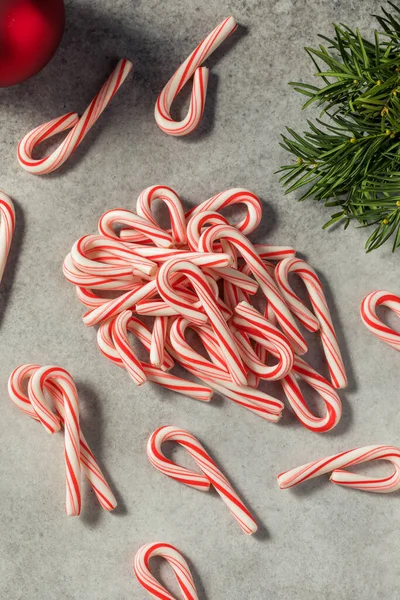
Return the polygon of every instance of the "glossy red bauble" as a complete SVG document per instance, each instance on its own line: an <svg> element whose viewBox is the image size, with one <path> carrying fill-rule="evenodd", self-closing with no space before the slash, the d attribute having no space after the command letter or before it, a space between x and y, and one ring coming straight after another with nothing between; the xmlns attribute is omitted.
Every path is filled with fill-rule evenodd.
<svg viewBox="0 0 400 600"><path fill-rule="evenodd" d="M0 0L0 87L5 87L19 83L39 72L53 56L60 42L64 29L65 13L63 0Z"/></svg>

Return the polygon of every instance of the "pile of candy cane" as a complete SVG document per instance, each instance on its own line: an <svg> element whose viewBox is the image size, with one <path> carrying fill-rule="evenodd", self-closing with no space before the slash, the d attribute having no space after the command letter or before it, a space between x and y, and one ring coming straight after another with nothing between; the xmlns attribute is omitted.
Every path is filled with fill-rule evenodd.
<svg viewBox="0 0 400 600"><path fill-rule="evenodd" d="M341 415L341 404L336 389L345 387L347 382L343 362L321 283L313 268L296 256L293 248L251 243L247 236L255 230L262 218L262 204L255 194L243 189L231 189L220 193L185 213L179 196L166 186L150 186L139 195L135 212L124 209L109 210L99 219L98 234L84 236L74 244L63 265L64 276L75 285L78 297L89 310L82 319L87 326L98 325L98 345L103 354L120 367L125 368L136 384L140 385L149 380L167 388L203 401L210 401L213 389L269 421L279 421L284 406L282 402L257 388L262 381L280 381L289 403L302 424L313 431L328 431L338 423ZM331 382L319 374L299 356L307 352L307 345L298 324L319 335L328 366ZM311 412L299 386L299 378L310 386L321 396L326 408L322 418ZM290 273L296 273L305 284L313 311L309 310L292 290L288 278ZM170 230L162 229L155 220L153 209L154 201L162 201L167 207L171 223ZM232 226L220 212L223 208L238 204L245 205L246 215ZM169 373L176 360L205 385L181 379ZM129 332L137 337L149 353L149 363L139 360L129 338ZM189 344L185 334L190 329L197 333L207 354L207 359ZM152 331L139 319L141 315L155 317ZM275 358L274 364L270 364L269 355Z"/></svg>

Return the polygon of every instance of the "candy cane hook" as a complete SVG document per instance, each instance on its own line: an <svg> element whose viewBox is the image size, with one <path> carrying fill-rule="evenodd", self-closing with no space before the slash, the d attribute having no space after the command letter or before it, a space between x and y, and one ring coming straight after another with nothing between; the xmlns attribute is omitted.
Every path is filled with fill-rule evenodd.
<svg viewBox="0 0 400 600"><path fill-rule="evenodd" d="M383 341L391 346L400 352L400 334L381 321L377 315L376 311L377 307L381 305L389 308L400 318L400 296L387 291L382 291L378 290L367 295L364 299L361 305L361 317L363 322L372 333Z"/></svg>
<svg viewBox="0 0 400 600"><path fill-rule="evenodd" d="M208 68L200 66L237 27L234 17L228 17L217 26L197 47L177 70L168 82L158 97L155 107L155 119L158 126L164 133L175 136L187 135L196 129L203 115L207 90L209 72ZM185 118L178 122L171 117L170 111L173 102L183 87L194 73L193 85L188 113Z"/></svg>
<svg viewBox="0 0 400 600"><path fill-rule="evenodd" d="M0 282L1 282L4 272L13 236L15 228L15 213L13 204L8 195L1 191L0 192Z"/></svg>
<svg viewBox="0 0 400 600"><path fill-rule="evenodd" d="M134 573L140 585L154 598L161 600L176 600L156 579L151 573L149 565L151 558L156 556L161 557L169 563L173 570L184 600L198 600L195 584L188 565L181 553L173 546L165 543L158 542L144 545L137 551L134 561Z"/></svg>
<svg viewBox="0 0 400 600"><path fill-rule="evenodd" d="M80 118L77 113L68 113L39 126L27 134L18 145L17 155L19 164L27 171L33 174L42 175L50 173L57 169L66 161L79 145L103 112L125 80L132 68L132 63L123 58L118 64L113 72ZM53 153L41 159L34 159L32 155L36 146L55 135L68 130L71 130L65 139Z"/></svg>
<svg viewBox="0 0 400 600"><path fill-rule="evenodd" d="M281 489L292 487L307 480L331 472L330 480L338 485L375 493L389 493L400 489L400 449L396 447L379 445L372 445L337 454L323 459L312 462L283 473L278 476L278 484ZM344 468L375 460L386 460L393 465L394 471L391 475L383 477L374 477L348 472Z"/></svg>
<svg viewBox="0 0 400 600"><path fill-rule="evenodd" d="M307 346L303 336L300 332L294 319L280 291L254 247L244 234L233 226L217 225L210 227L203 232L200 238L198 250L205 252L213 252L214 243L218 240L226 240L232 244L243 257L259 284L284 332L291 342L295 350L300 354L306 352Z"/></svg>
<svg viewBox="0 0 400 600"><path fill-rule="evenodd" d="M170 426L164 426L156 430L149 439L147 447L147 453L149 460L154 467L166 475L197 490L208 491L210 484L214 487L233 515L245 533L251 534L257 531L257 525L250 513L234 490L229 482L197 439L185 430ZM162 451L162 444L167 441L175 441L186 449L201 469L202 474L191 471L174 463L165 457Z"/></svg>

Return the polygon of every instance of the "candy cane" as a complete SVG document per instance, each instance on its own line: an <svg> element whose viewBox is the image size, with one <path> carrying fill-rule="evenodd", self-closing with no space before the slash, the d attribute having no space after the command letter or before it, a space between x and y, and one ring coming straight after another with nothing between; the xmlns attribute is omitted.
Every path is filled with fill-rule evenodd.
<svg viewBox="0 0 400 600"><path fill-rule="evenodd" d="M340 420L342 412L342 405L339 397L334 387L322 376L318 373L300 357L295 356L293 370L281 381L284 392L291 406L297 417L303 425L312 431L319 432L325 432L334 428ZM325 405L325 415L322 417L315 416L309 408L298 383L297 378L301 379L317 392Z"/></svg>
<svg viewBox="0 0 400 600"><path fill-rule="evenodd" d="M152 261L137 254L125 245L115 240L109 239L103 236L95 235L88 235L81 238L72 246L71 253L71 257L74 263L75 267L88 274L116 277L132 277L132 271L138 271L140 275L144 274L150 277L154 277L157 271L157 265Z"/></svg>
<svg viewBox="0 0 400 600"><path fill-rule="evenodd" d="M216 195L186 212L186 217L187 221L200 213L207 211L217 212L231 206L238 204L244 204L247 210L246 216L233 225L246 236L252 233L260 223L262 216L262 206L258 197L248 190L240 188L232 188Z"/></svg>
<svg viewBox="0 0 400 600"><path fill-rule="evenodd" d="M292 247L286 246L280 246L265 244L254 244L254 247L261 259L266 260L282 260L286 258L290 258L296 256L296 251Z"/></svg>
<svg viewBox="0 0 400 600"><path fill-rule="evenodd" d="M372 445L354 449L312 462L283 473L278 476L278 484L281 489L292 487L304 481L331 472L330 481L339 485L370 492L381 493L389 493L400 489L400 449L392 446ZM386 460L393 465L394 471L391 475L383 477L366 476L345 471L344 468L376 460Z"/></svg>
<svg viewBox="0 0 400 600"><path fill-rule="evenodd" d="M185 245L187 240L186 232L185 213L179 196L171 188L164 186L159 185L146 188L140 195L137 202L136 209L137 214L143 217L157 226L158 226L153 214L152 205L155 201L160 200L164 202L169 212L171 225L171 234L175 245ZM140 242L146 240L143 235L130 229L122 229L120 232L120 238L125 242Z"/></svg>
<svg viewBox="0 0 400 600"><path fill-rule="evenodd" d="M217 225L209 228L204 231L199 241L199 251L209 252L213 252L213 245L216 240L226 239L239 251L253 273L277 318L284 332L291 342L295 350L302 355L307 349L307 345L296 324L292 315L275 283L264 264L251 243L246 236L233 227L221 225Z"/></svg>
<svg viewBox="0 0 400 600"><path fill-rule="evenodd" d="M343 388L347 386L347 379L344 365L335 331L333 325L331 316L323 290L322 285L314 269L301 259L295 258L289 258L278 263L275 272L276 280L281 292L293 313L306 328L311 331L320 331L321 340L328 366L332 383L337 388ZM315 317L294 293L288 281L289 273L295 273L301 278L305 285L312 305Z"/></svg>
<svg viewBox="0 0 400 600"><path fill-rule="evenodd" d="M289 343L285 336L271 323L249 304L243 301L235 307L236 316L233 323L241 332L235 331L235 338L237 339L243 360L248 367L259 377L263 379L276 380L283 379L293 367L294 355ZM271 366L262 363L250 344L243 335L243 332L250 335L254 334L258 336L259 343L263 346L265 340L271 344L276 351L276 355L279 360L278 364Z"/></svg>
<svg viewBox="0 0 400 600"><path fill-rule="evenodd" d="M157 367L161 367L164 358L165 346L167 335L168 318L164 317L156 317L154 321L153 329L152 333L150 353L150 361L153 366Z"/></svg>
<svg viewBox="0 0 400 600"><path fill-rule="evenodd" d="M8 389L10 397L17 407L34 419L41 422L48 432L55 433L64 425L65 433L65 456L67 489L66 496L66 509L67 515L79 515L81 510L81 489L80 474L82 469L89 481L102 507L106 510L113 510L117 504L115 498L86 442L79 425L79 405L77 392L75 384L69 373L62 368L50 366L42 367L38 365L21 365L11 374L8 384ZM44 394L45 390L53 402L56 413L50 411ZM29 380L27 394L24 390L25 380Z"/></svg>
<svg viewBox="0 0 400 600"><path fill-rule="evenodd" d="M155 578L151 573L149 565L150 559L156 556L161 557L167 561L172 567L184 600L198 600L195 584L188 565L181 553L172 545L159 542L144 545L137 551L134 561L134 572L137 579L141 586L154 598L161 600L176 600Z"/></svg>
<svg viewBox="0 0 400 600"><path fill-rule="evenodd" d="M268 421L273 422L279 421L283 408L282 402L265 393L247 386L239 386L232 382L230 374L226 367L226 363L220 353L220 348L216 337L210 326L204 325L197 327L181 317L173 321L169 334L170 338L170 345L168 351L185 369L226 397ZM188 345L184 334L189 327L197 332L212 361L205 358Z"/></svg>
<svg viewBox="0 0 400 600"><path fill-rule="evenodd" d="M144 325L132 316L130 312L126 311L114 319L102 323L98 331L97 338L99 349L107 358L122 368L131 368L132 363L135 363L135 374L133 378L136 383L138 369L136 362L138 363L146 379L173 391L198 400L208 402L211 398L212 393L210 388L182 379L164 371L162 369L170 368L173 364L169 355L165 353L162 368L160 369L138 360L128 340L128 331L132 332L143 344L148 351L151 346L151 334ZM120 330L120 336L115 334L115 329L117 319ZM123 343L118 339L123 336Z"/></svg>
<svg viewBox="0 0 400 600"><path fill-rule="evenodd" d="M246 385L246 371L238 352L237 346L226 322L218 306L208 281L200 269L188 261L183 261L179 259L172 259L160 267L156 277L157 287L160 296L178 312L196 324L204 324L208 317L218 339L221 350L226 360L228 369L231 374L233 382L239 385ZM190 281L203 305L206 315L197 309L193 309L192 305L184 300L176 291L171 284L171 276L177 272L186 276Z"/></svg>
<svg viewBox="0 0 400 600"><path fill-rule="evenodd" d="M169 248L173 246L173 240L171 234L161 229L158 225L131 211L124 209L112 209L104 213L101 217L98 224L99 233L108 238L119 240L121 239L114 229L114 224L120 224L127 225L132 229L140 234L147 239L152 241L157 246L163 248Z"/></svg>
<svg viewBox="0 0 400 600"><path fill-rule="evenodd" d="M219 468L196 438L186 431L172 426L164 426L156 430L149 439L147 446L147 453L149 460L154 467L169 477L196 489L207 491L211 484L225 503L245 533L251 534L257 531L257 525L254 519ZM201 475L178 465L166 458L162 452L162 444L167 441L175 441L186 449L195 461L202 471Z"/></svg>
<svg viewBox="0 0 400 600"><path fill-rule="evenodd" d="M228 17L217 26L197 47L177 70L165 86L159 96L155 106L155 119L158 126L164 133L175 136L187 135L196 129L203 115L208 83L209 71L207 67L199 67L237 27L234 17ZM188 113L184 119L178 122L171 117L170 111L173 102L181 90L194 73L193 85Z"/></svg>
<svg viewBox="0 0 400 600"><path fill-rule="evenodd" d="M377 315L376 311L377 307L381 305L389 308L400 318L400 296L387 291L382 291L378 290L367 295L364 299L361 305L361 317L363 322L372 333L383 341L391 346L400 352L400 334L381 321Z"/></svg>
<svg viewBox="0 0 400 600"><path fill-rule="evenodd" d="M141 279L131 273L130 275L114 276L98 274L96 275L85 273L75 266L75 265L70 252L63 261L63 273L66 279L73 284L85 288L104 290L131 290L135 288L140 284L140 288L143 284Z"/></svg>
<svg viewBox="0 0 400 600"><path fill-rule="evenodd" d="M131 249L134 254L148 259L160 265L172 258L180 258L184 260L188 259L189 260L198 266L206 268L228 267L232 265L232 259L230 255L226 253L215 253L189 252L186 250L171 248L159 248L151 246L132 244L124 242Z"/></svg>
<svg viewBox="0 0 400 600"><path fill-rule="evenodd" d="M13 204L8 195L1 191L0 192L0 282L1 282L4 272L15 228L15 213Z"/></svg>
<svg viewBox="0 0 400 600"><path fill-rule="evenodd" d="M58 168L66 161L79 145L95 123L125 80L132 68L132 63L123 58L119 63L111 75L80 118L76 113L68 113L39 126L26 135L19 144L17 153L19 164L27 171L33 174L41 175L50 173ZM55 135L70 129L71 130L65 139L54 152L42 159L35 159L31 156L36 146Z"/></svg>

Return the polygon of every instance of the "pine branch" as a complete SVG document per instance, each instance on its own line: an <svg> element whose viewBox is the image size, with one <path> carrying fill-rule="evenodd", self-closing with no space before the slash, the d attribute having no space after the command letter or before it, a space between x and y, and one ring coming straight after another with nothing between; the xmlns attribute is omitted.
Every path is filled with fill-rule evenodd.
<svg viewBox="0 0 400 600"><path fill-rule="evenodd" d="M281 180L288 193L303 189L300 200L311 198L324 202L325 206L339 208L325 225L325 229L340 222L346 227L355 220L360 227L372 227L373 231L366 243L367 252L372 251L391 239L393 252L400 246L400 8L389 2L393 15L382 7L382 15L374 15L380 29L375 31L373 41L364 39L358 29L354 30L344 24L334 25L334 38L320 36L326 45L306 49L317 70L314 77L323 82L322 87L308 83L290 82L292 87L307 98L303 108L315 104L322 109L321 118L308 122L308 130L300 134L289 128L282 138L281 146L296 157L295 163L281 167Z"/></svg>

